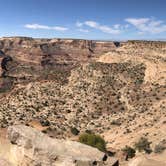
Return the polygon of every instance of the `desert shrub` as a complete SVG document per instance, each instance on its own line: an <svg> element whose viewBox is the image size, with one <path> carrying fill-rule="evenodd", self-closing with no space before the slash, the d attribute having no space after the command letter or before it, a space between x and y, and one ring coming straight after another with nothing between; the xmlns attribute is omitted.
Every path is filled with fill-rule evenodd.
<svg viewBox="0 0 166 166"><path fill-rule="evenodd" d="M47 120L40 120L41 125L44 126L50 126L50 122Z"/></svg>
<svg viewBox="0 0 166 166"><path fill-rule="evenodd" d="M113 125L120 126L121 124L121 122L117 120L112 120L110 124Z"/></svg>
<svg viewBox="0 0 166 166"><path fill-rule="evenodd" d="M143 83L143 80L141 79L138 79L134 82L138 85Z"/></svg>
<svg viewBox="0 0 166 166"><path fill-rule="evenodd" d="M147 153L151 153L152 151L150 147L151 142L149 142L147 138L143 137L141 137L139 141L135 143L135 148L140 152L145 151Z"/></svg>
<svg viewBox="0 0 166 166"><path fill-rule="evenodd" d="M87 129L85 132L89 134L92 134L94 132L92 131Z"/></svg>
<svg viewBox="0 0 166 166"><path fill-rule="evenodd" d="M79 138L79 142L80 142L87 145L94 147L100 150L101 151L105 151L106 149L106 143L104 139L99 135L97 135L90 133L83 133L85 134L81 134Z"/></svg>
<svg viewBox="0 0 166 166"><path fill-rule="evenodd" d="M154 147L154 152L157 153L162 153L165 149L166 151L166 146L164 142L161 142Z"/></svg>
<svg viewBox="0 0 166 166"><path fill-rule="evenodd" d="M2 81L0 88L0 93L4 93L11 90L14 84L14 80L11 78L3 78Z"/></svg>
<svg viewBox="0 0 166 166"><path fill-rule="evenodd" d="M129 146L127 146L121 150L129 157L127 158L133 158L134 157L136 152L135 149Z"/></svg>
<svg viewBox="0 0 166 166"><path fill-rule="evenodd" d="M79 130L77 128L73 127L71 129L71 133L74 135L78 135L79 134Z"/></svg>

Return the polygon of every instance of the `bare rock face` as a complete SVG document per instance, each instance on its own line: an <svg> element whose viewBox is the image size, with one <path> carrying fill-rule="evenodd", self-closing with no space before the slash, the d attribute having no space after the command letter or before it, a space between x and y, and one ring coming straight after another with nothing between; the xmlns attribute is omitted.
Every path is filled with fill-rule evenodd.
<svg viewBox="0 0 166 166"><path fill-rule="evenodd" d="M115 49L116 45L112 42L103 42L87 40L69 39L37 39L21 37L16 37L18 38L1 38L0 41L0 51L1 49L0 55L4 53L4 54L12 56L15 60L24 63L31 65L29 64L37 64L35 65L44 67L47 66L52 67L55 65L67 63L71 63L77 61L81 62L82 61L86 61L90 59L92 57L94 57L103 53L111 51Z"/></svg>
<svg viewBox="0 0 166 166"><path fill-rule="evenodd" d="M25 83L38 80L44 80L49 79L54 80L62 80L61 82L65 83L69 75L71 70L79 64L83 62L87 62L101 54L108 52L115 49L116 45L112 42L103 42L87 40L63 39L36 39L24 37L14 37L12 38L0 38L0 61L1 65L0 70L0 75L3 79L0 79L0 91L4 92L13 88L15 84L21 83Z"/></svg>
<svg viewBox="0 0 166 166"><path fill-rule="evenodd" d="M83 59L79 59L84 57L84 59L85 59L92 54L96 55L101 53L110 51L116 48L116 44L113 42L107 42L87 40L71 39L37 39L22 37L14 37L12 38L1 38L0 41L0 49L4 50L5 53L13 53L13 55L17 52L17 56L19 56L21 52L24 53L24 57L28 58L27 56L29 55L29 59L33 58L31 59L37 58L37 54L39 57L43 54L52 55L56 56L57 55L63 55L67 54L76 59L81 60ZM36 55L32 57L33 54L36 53Z"/></svg>
<svg viewBox="0 0 166 166"><path fill-rule="evenodd" d="M96 149L80 143L72 141L67 141L63 140L53 139L34 129L26 126L18 125L17 126L13 126L8 128L8 137L12 144L14 144L12 151L14 156L15 154L17 163L20 166L26 166L29 164L32 166L40 165L43 166L92 166L96 164L101 166L103 165L103 161L102 160L105 154ZM111 161L109 158L107 162L113 162L114 163L118 161L114 159Z"/></svg>
<svg viewBox="0 0 166 166"><path fill-rule="evenodd" d="M4 159L2 158L0 158L0 166L12 166L11 163L10 163Z"/></svg>

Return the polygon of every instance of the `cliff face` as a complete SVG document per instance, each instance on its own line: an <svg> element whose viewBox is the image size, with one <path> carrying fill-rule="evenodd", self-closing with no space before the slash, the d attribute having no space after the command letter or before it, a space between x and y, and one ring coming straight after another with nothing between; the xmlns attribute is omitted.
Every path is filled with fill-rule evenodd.
<svg viewBox="0 0 166 166"><path fill-rule="evenodd" d="M112 42L103 42L87 40L59 39L43 39L23 38L1 38L0 41L0 49L5 52L5 53L15 57L16 58L21 58L21 60L37 63L41 62L45 57L45 56L49 56L53 58L54 60L58 60L59 56L65 58L66 60L70 60L67 58L71 58L73 60L83 61L88 59L92 56L95 56L100 54L106 52L110 51L116 48L116 45Z"/></svg>
<svg viewBox="0 0 166 166"><path fill-rule="evenodd" d="M12 64L8 65L8 74L7 71L7 65L10 60L4 61L1 65L2 70L9 76L9 72L12 76L22 77L32 76L32 73L39 75L39 70L43 72L43 70L48 69L54 69L54 68L62 70L67 69L67 70L74 66L77 63L82 62L86 62L98 57L98 56L108 52L115 51L117 47L122 46L131 47L136 49L139 48L143 49L147 47L155 49L161 49L162 51L166 51L166 42L158 42L136 41L130 41L121 43L117 42L108 42L87 40L71 39L37 39L22 37L15 37L13 38L0 38L0 59L1 63L4 57L11 57L10 62L12 61L13 67ZM13 70L11 72L11 65ZM24 66L24 69L21 67ZM17 69L17 72L14 70ZM19 72L19 76L18 75Z"/></svg>
<svg viewBox="0 0 166 166"><path fill-rule="evenodd" d="M33 81L38 80L56 80L59 82L64 83L66 82L71 70L76 67L81 63L92 61L98 58L99 56L108 52L114 52L122 47L126 50L131 50L131 54L137 51L140 54L144 54L146 48L149 53L149 49L157 51L157 53L166 54L166 42L156 42L138 41L118 42L96 41L89 40L69 39L36 39L24 37L14 37L12 38L0 38L0 64L1 62L0 73L1 78L0 81L0 92L4 92L11 89L14 84L20 83L24 83Z"/></svg>
<svg viewBox="0 0 166 166"><path fill-rule="evenodd" d="M66 77L70 74L70 70L79 64L83 62L87 62L101 54L108 52L116 48L116 44L113 42L103 42L87 40L62 39L37 39L22 37L16 37L12 38L0 38L0 61L1 65L0 70L0 74L2 78L0 80L0 91L5 91L12 88L13 84L23 82L28 82L36 80L55 79L58 81L66 82Z"/></svg>
<svg viewBox="0 0 166 166"><path fill-rule="evenodd" d="M90 40L68 39L36 39L24 37L14 37L12 38L0 38L0 61L1 65L0 70L0 75L4 78L0 80L0 87L7 83L11 84L12 81L17 82L22 82L30 81L38 79L55 79L60 80L59 76L63 75L67 76L70 74L70 70L79 64L84 62L88 62L93 60L97 58L101 55L108 52L115 52L118 47L123 47L127 49L131 48L131 54L137 50L144 55L144 50L148 48L155 50L160 50L161 53L166 53L166 42L158 42L136 41L120 42L94 41Z"/></svg>

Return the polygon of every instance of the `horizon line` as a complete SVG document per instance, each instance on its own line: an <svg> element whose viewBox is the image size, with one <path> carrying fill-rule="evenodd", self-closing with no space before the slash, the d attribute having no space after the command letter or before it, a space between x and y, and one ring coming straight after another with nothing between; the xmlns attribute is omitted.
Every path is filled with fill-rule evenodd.
<svg viewBox="0 0 166 166"><path fill-rule="evenodd" d="M166 39L148 39L144 38L140 39L97 39L81 38L73 38L75 37L71 38L69 38L61 37L63 38L59 37L54 37L50 38L44 37L38 38L40 37L23 36L0 36L0 38L24 38L39 39L44 39L48 40L55 39L72 40L87 40L91 41L89 40L96 41L106 41L110 42L108 41L112 42L119 41L123 42L132 41L161 41L166 42Z"/></svg>

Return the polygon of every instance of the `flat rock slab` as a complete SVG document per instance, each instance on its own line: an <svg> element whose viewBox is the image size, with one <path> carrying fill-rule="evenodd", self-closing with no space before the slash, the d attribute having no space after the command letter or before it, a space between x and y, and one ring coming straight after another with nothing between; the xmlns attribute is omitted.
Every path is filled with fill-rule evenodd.
<svg viewBox="0 0 166 166"><path fill-rule="evenodd" d="M30 165L40 164L43 166L48 165L55 166L53 165L58 166L58 164L66 166L72 165L75 166L79 166L83 165L88 166L94 165L94 163L98 163L97 164L102 166L103 165L103 161L102 160L104 156L104 153L95 148L82 144L78 142L66 140L53 139L33 128L21 125L16 125L8 128L8 137L11 142L11 143L15 145L14 148L13 152L17 153L18 155L18 161L21 160L20 162L25 163L27 162L32 164ZM114 159L115 163L117 160Z"/></svg>

